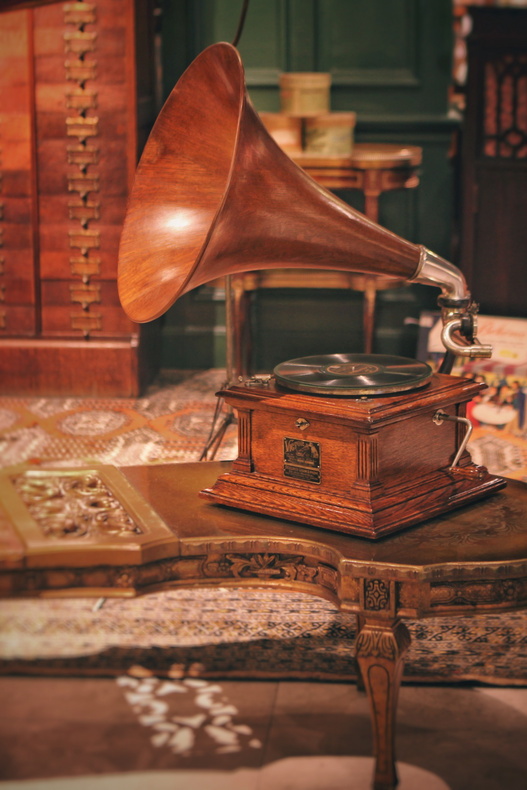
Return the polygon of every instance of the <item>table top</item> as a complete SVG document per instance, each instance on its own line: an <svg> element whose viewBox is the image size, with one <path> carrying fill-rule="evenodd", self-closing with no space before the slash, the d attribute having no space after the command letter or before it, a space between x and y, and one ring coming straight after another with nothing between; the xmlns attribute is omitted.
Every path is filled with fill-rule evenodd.
<svg viewBox="0 0 527 790"><path fill-rule="evenodd" d="M355 537L211 504L200 499L197 492L213 483L219 474L232 468L230 462L209 462L199 464L129 467L120 469L127 478L155 507L160 516L179 536L183 544L187 545L211 538L272 539L284 544L304 542L324 546L337 552L347 560L372 567L385 565L400 573L412 567L424 571L429 567L437 577L441 566L446 574L453 564L468 566L483 563L518 563L527 570L527 485L517 481L510 481L504 490L486 499L378 541Z"/></svg>
<svg viewBox="0 0 527 790"><path fill-rule="evenodd" d="M290 153L291 158L298 164L305 168L327 168L386 169L416 167L422 163L422 148L418 146L410 146L388 143L355 143L350 157L334 156L323 156L306 152L298 152Z"/></svg>
<svg viewBox="0 0 527 790"><path fill-rule="evenodd" d="M238 551L247 550L318 554L333 565L342 564L352 573L386 574L393 579L438 579L482 577L488 574L505 578L527 573L527 485L511 480L502 492L377 541L347 535L212 504L200 498L199 491L211 485L220 474L230 469L229 461L125 467L93 467L51 470L17 467L0 471L0 568L85 567L104 565L140 564L168 557L198 555L216 549ZM83 530L75 532L72 505L80 500L94 514L92 525L82 515Z"/></svg>

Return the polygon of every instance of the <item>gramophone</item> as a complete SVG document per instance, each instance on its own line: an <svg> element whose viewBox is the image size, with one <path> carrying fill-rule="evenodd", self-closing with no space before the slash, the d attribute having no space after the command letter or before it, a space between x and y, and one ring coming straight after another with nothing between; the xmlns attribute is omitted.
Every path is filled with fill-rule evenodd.
<svg viewBox="0 0 527 790"><path fill-rule="evenodd" d="M242 62L235 46L221 42L204 50L184 72L160 113L140 159L121 238L118 279L121 302L130 319L143 323L161 316L185 292L219 277L266 268L309 268L352 271L397 278L438 287L443 326L442 338L449 357L490 357L492 349L476 340L476 308L460 271L448 261L374 223L316 183L283 152L266 131L247 95ZM470 427L465 407L483 385L444 372L434 373L426 363L401 357L353 354L334 354L284 361L270 375L230 384L219 393L237 414L239 451L231 469L200 494L211 502L369 538L378 538L493 493L506 483L473 463L466 448Z"/></svg>

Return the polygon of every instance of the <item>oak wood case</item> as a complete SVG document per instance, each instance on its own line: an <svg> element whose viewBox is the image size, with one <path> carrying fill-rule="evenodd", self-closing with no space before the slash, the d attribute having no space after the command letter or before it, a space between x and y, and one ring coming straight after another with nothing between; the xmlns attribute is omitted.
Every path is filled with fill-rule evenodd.
<svg viewBox="0 0 527 790"><path fill-rule="evenodd" d="M449 375L435 374L424 388L400 394L358 398L314 396L287 391L272 382L266 387L234 385L219 393L238 414L238 457L233 464L233 470L220 477L212 487L201 492L202 496L214 502L365 537L378 538L491 493L504 486L505 482L472 463L469 453L465 452L454 470L450 468L464 435L465 426L450 422L436 425L432 419L439 409L452 416L465 417L467 404L483 385Z"/></svg>

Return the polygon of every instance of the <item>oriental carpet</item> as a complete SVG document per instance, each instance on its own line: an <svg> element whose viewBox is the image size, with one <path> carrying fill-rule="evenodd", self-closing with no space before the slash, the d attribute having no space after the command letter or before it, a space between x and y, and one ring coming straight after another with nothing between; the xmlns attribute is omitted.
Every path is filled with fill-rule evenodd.
<svg viewBox="0 0 527 790"><path fill-rule="evenodd" d="M109 599L94 606L93 600L5 601L0 604L0 673L91 676L154 675L170 677L286 678L347 680L355 677L353 657L355 618L339 613L333 605L308 595L215 589L168 591L132 600ZM199 460L209 435L216 406L215 392L223 385L224 371L164 372L140 399L20 398L0 397L0 466L24 463L36 467L76 466L96 462L123 466ZM421 682L456 681L527 685L527 613L517 613L448 619L436 618L409 624L413 642L405 666L405 680ZM527 434L477 427L469 448L476 463L485 464L492 473L527 481ZM230 423L216 454L216 460L230 459L236 455L236 426Z"/></svg>

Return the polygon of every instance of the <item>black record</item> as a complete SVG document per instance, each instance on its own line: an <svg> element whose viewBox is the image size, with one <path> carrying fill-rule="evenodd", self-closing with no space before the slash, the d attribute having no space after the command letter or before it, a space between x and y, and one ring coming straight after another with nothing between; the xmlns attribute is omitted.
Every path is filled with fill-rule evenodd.
<svg viewBox="0 0 527 790"><path fill-rule="evenodd" d="M432 374L432 369L425 363L409 358L388 355L364 354L334 354L298 358L279 364L274 370L276 381L285 388L313 394L352 396L387 394L401 392L421 387L427 384Z"/></svg>

